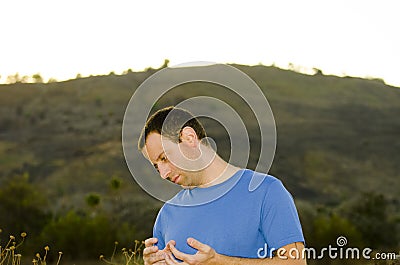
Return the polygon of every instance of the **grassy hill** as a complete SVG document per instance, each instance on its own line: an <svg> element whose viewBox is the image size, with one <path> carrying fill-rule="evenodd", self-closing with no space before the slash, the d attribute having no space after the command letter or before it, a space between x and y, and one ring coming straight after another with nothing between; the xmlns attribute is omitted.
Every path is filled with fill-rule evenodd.
<svg viewBox="0 0 400 265"><path fill-rule="evenodd" d="M276 154L271 173L283 179L292 192L299 198L326 200L340 195L346 197L362 190L376 190L388 194L399 194L400 142L398 138L400 131L400 89L388 86L379 81L318 75L310 76L272 67L258 66L253 67L236 65L236 67L249 75L261 88L269 101L276 120L278 141ZM111 75L85 78L50 84L16 84L0 86L0 154L1 160L0 177L4 178L18 172L29 172L33 180L38 180L51 191L74 189L97 189L100 179L105 180L111 175L129 176L121 150L121 127L125 108L134 91L152 72L143 72L119 76ZM215 89L196 86L173 91L160 100L159 107L177 103L196 94L196 88L203 94L215 94ZM226 153L225 147L219 147L220 153ZM251 157L250 166L254 166L255 157ZM78 185L74 179L86 180ZM212 136L219 138L217 130ZM55 198L61 199L59 192ZM130 186L136 185L131 181Z"/></svg>
<svg viewBox="0 0 400 265"><path fill-rule="evenodd" d="M148 220L152 220L161 204L150 197L134 182L125 163L121 143L121 127L126 106L135 89L155 70L144 72L132 72L120 76L114 75L90 77L49 84L21 84L0 85L0 187L5 180L25 173L51 201L49 208L59 214L72 209L86 209L85 196L89 193L98 193L106 203L102 207L107 210L113 208L112 199L117 199L118 210L113 213L126 220L137 223L144 214ZM343 78L320 75L311 76L272 67L233 65L254 79L268 99L275 117L277 129L277 151L270 173L281 179L297 200L311 204L338 205L362 193L371 191L383 194L390 200L396 200L400 191L400 89L388 86L378 80L369 80L347 77ZM157 103L157 107L175 104L186 98L199 94L219 96L225 94L211 85L192 84L176 89L166 95ZM239 112L244 116L251 135L257 128L248 109L238 100L235 105ZM212 121L205 121L212 137L223 142L226 136ZM255 132L249 166L253 168L258 158L257 136ZM117 195L110 190L109 182L113 178L119 178L123 184ZM227 157L229 144L222 143L218 150L223 157ZM151 232L152 223L139 223L145 234ZM143 174L152 174L156 177L153 172L143 169Z"/></svg>

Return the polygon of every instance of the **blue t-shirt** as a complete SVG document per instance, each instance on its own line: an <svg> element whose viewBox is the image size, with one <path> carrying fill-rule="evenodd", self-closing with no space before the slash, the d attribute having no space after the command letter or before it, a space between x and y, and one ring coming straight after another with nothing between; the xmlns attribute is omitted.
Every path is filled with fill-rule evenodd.
<svg viewBox="0 0 400 265"><path fill-rule="evenodd" d="M195 254L196 250L187 244L187 238L192 237L214 248L217 253L229 256L252 258L258 258L260 254L270 256L271 248L277 249L291 243L298 242L304 242L300 221L291 195L285 188L280 180L272 176L246 169L240 170L227 180L222 183L206 188L183 189L160 209L153 230L153 236L158 238L158 249L163 249L169 240L176 240L176 249L189 254Z"/></svg>

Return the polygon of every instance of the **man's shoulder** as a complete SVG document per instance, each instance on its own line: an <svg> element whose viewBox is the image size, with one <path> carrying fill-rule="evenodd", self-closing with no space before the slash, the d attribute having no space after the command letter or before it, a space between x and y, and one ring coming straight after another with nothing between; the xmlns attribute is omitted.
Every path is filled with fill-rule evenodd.
<svg viewBox="0 0 400 265"><path fill-rule="evenodd" d="M273 176L266 173L265 173L254 171L250 169L244 169L243 173L241 178L244 183L248 185L248 189L250 193L251 192L255 191L260 188L264 189L264 190L269 188L272 184L281 182L279 179Z"/></svg>

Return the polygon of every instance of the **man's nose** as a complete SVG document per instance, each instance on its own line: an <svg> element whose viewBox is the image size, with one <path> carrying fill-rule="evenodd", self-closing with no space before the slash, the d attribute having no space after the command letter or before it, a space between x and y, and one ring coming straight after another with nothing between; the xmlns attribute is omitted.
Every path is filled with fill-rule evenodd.
<svg viewBox="0 0 400 265"><path fill-rule="evenodd" d="M163 179L167 179L169 176L171 172L170 168L168 167L170 166L163 164L165 165L159 165L158 167L160 175Z"/></svg>

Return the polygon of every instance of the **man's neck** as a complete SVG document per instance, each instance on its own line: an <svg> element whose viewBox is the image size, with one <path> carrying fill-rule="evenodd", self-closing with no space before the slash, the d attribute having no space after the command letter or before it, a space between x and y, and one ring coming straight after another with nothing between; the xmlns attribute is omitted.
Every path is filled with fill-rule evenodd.
<svg viewBox="0 0 400 265"><path fill-rule="evenodd" d="M228 163L218 156L216 156L213 162L206 168L204 170L202 177L203 180L201 185L200 185L196 187L203 188L204 188L216 185L221 183L225 181L234 175L241 168L239 168Z"/></svg>

